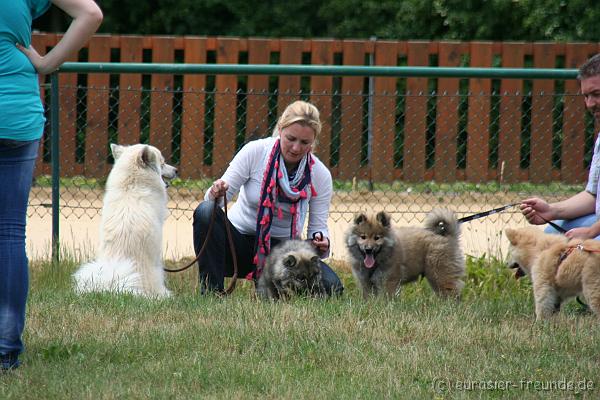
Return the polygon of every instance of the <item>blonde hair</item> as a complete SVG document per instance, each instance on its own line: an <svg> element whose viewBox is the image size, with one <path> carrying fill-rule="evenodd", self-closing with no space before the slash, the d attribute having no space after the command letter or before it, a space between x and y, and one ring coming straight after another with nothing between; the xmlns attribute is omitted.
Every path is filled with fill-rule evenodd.
<svg viewBox="0 0 600 400"><path fill-rule="evenodd" d="M273 136L278 136L281 130L295 123L312 128L315 133L315 142L318 135L320 134L322 126L320 119L320 114L317 108L313 104L299 100L288 105L278 120Z"/></svg>

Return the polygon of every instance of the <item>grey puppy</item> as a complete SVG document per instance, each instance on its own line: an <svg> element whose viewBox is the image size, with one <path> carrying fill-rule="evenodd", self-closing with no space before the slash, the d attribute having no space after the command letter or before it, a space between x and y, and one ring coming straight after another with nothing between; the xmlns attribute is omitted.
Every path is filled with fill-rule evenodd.
<svg viewBox="0 0 600 400"><path fill-rule="evenodd" d="M322 282L322 274L318 256L315 249L309 242L301 240L287 240L274 247L265 261L265 265L258 281L256 291L258 296L264 299L287 299L296 294L320 297L324 295L325 291Z"/></svg>

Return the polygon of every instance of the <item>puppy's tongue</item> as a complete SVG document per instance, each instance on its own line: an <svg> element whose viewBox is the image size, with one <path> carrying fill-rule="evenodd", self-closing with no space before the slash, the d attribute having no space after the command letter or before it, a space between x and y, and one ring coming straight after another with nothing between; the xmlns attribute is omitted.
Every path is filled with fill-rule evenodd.
<svg viewBox="0 0 600 400"><path fill-rule="evenodd" d="M375 260L373 256L373 254L366 254L364 259L364 263L367 269L368 268L372 268L375 264Z"/></svg>

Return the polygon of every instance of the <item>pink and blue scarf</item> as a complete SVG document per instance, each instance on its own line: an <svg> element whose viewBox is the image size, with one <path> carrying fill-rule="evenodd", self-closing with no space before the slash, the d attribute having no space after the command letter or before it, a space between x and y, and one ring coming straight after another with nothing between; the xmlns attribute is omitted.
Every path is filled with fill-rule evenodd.
<svg viewBox="0 0 600 400"><path fill-rule="evenodd" d="M254 278L258 278L263 268L265 259L270 252L271 246L271 238L270 231L273 219L275 215L280 219L284 218L282 207L288 208L292 218L290 230L290 239L299 237L298 226L298 219L308 205L306 189L310 188L312 197L317 195L311 180L312 167L314 164L314 160L310 152L304 156L293 176L289 176L281 152L280 139L277 138L268 157L261 187L256 227L255 255L253 261L256 266Z"/></svg>

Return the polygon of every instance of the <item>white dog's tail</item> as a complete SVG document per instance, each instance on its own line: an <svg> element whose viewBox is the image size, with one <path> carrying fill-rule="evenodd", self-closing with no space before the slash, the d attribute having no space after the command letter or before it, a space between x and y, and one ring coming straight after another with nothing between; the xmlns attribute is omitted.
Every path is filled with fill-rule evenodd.
<svg viewBox="0 0 600 400"><path fill-rule="evenodd" d="M447 236L458 237L460 233L459 223L453 212L447 209L434 209L427 215L424 223L426 229L442 236Z"/></svg>
<svg viewBox="0 0 600 400"><path fill-rule="evenodd" d="M73 275L76 293L95 292L120 292L136 294L142 294L143 290L143 286L141 276L136 270L132 262L127 260L97 260L82 265Z"/></svg>

